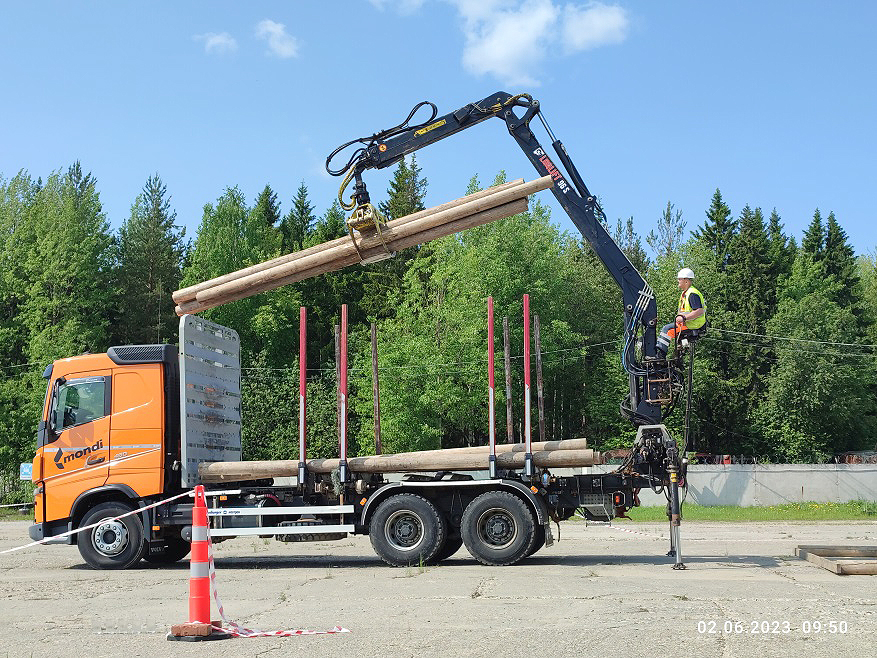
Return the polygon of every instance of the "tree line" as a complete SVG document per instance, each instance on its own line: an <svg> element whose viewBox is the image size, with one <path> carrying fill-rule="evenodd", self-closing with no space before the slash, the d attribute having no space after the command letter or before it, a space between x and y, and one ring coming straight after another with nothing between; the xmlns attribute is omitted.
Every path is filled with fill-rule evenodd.
<svg viewBox="0 0 877 658"><path fill-rule="evenodd" d="M629 446L633 430L619 417L618 404L628 387L619 362L623 321L620 293L587 242L558 228L545 205L533 198L528 212L406 250L383 262L353 267L209 310L204 317L236 329L241 334L244 456L248 459L294 458L297 451L298 308L308 307L309 429L312 456L336 454L335 336L341 304L348 304L350 323L350 437L355 453L374 452L370 323L378 326L382 436L385 452L483 444L487 437L486 298L493 295L498 316L510 319L515 440L523 427L523 293L528 293L541 324L547 438L587 437L598 450ZM874 448L877 322L877 265L873 254L856 255L835 214L816 211L800 242L786 233L778 212L745 206L734 212L716 189L703 220L689 235L683 214L669 202L646 237L651 257L629 218L606 227L656 291L662 323L671 319L678 299L676 269L690 266L707 301L710 330L697 347L692 425L693 450L746 455L769 461L824 461L840 451ZM173 290L347 234L345 215L337 201L318 215L303 182L284 213L277 193L267 184L251 203L238 187L227 187L205 210L193 241L177 223L170 196L158 174L149 177L119 230L111 232L94 177L77 163L42 180L24 171L0 183L0 473L11 473L33 456L34 430L46 392L41 370L54 359L123 344L175 342L178 324L171 296ZM390 220L424 208L428 183L414 157L399 163L379 210ZM497 385L498 430L504 439L504 386ZM466 194L484 187L473 175ZM496 351L502 355L502 330L498 321ZM502 382L502 358L497 359L497 382ZM681 432L680 412L669 423ZM502 171L491 184L505 181Z"/></svg>

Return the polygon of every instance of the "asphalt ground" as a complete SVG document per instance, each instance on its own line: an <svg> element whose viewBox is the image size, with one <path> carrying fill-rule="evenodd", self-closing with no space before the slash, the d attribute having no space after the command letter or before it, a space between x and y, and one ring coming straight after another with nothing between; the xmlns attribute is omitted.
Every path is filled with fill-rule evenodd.
<svg viewBox="0 0 877 658"><path fill-rule="evenodd" d="M736 656L854 656L861 658L877 654L877 576L838 576L793 556L798 544L877 545L877 522L800 523L685 523L682 529L685 572L671 569L666 525L619 522L610 527L564 522L560 542L513 567L484 567L462 550L438 567L385 567L372 551L367 536L332 542L283 544L272 539L248 538L231 540L215 546L218 589L228 617L244 625L265 630L296 628L323 630L339 624L352 632L345 634L279 638L239 638L203 643L168 642L165 636L171 624L187 621L188 562L166 567L147 565L120 572L87 569L74 546L40 546L0 556L0 656L248 656L265 655L328 656L661 656L695 655L701 658ZM26 543L28 522L0 522L0 551Z"/></svg>

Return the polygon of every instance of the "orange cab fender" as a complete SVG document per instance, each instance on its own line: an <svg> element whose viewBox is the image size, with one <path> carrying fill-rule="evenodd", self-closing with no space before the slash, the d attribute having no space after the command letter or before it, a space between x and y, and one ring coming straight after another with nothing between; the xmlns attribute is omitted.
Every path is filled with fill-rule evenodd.
<svg viewBox="0 0 877 658"><path fill-rule="evenodd" d="M77 497L72 506L70 519L74 528L78 526L82 518L95 506L105 502L120 502L125 503L136 509L140 503L140 498L130 486L123 484L112 484L85 491ZM148 512L141 512L140 516L145 528L149 527ZM76 543L77 535L73 535L73 543Z"/></svg>

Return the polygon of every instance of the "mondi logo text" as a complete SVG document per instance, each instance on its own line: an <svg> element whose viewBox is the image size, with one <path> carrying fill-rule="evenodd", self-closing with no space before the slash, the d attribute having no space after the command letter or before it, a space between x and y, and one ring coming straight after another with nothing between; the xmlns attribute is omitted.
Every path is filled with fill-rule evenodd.
<svg viewBox="0 0 877 658"><path fill-rule="evenodd" d="M100 439L92 445L75 451L64 454L63 449L59 447L54 459L55 464L59 469L63 470L65 464L75 460L103 448L103 440Z"/></svg>

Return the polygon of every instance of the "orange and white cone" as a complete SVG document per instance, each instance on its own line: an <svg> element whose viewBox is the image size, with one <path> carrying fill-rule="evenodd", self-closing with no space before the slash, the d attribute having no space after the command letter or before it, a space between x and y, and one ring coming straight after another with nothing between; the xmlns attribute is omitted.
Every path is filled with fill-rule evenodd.
<svg viewBox="0 0 877 658"><path fill-rule="evenodd" d="M211 620L211 591L209 569L208 522L206 502L203 485L197 485L194 490L195 500L192 512L192 527L189 588L189 623L173 625L166 639L191 641L223 639L231 636L226 633L215 632Z"/></svg>

